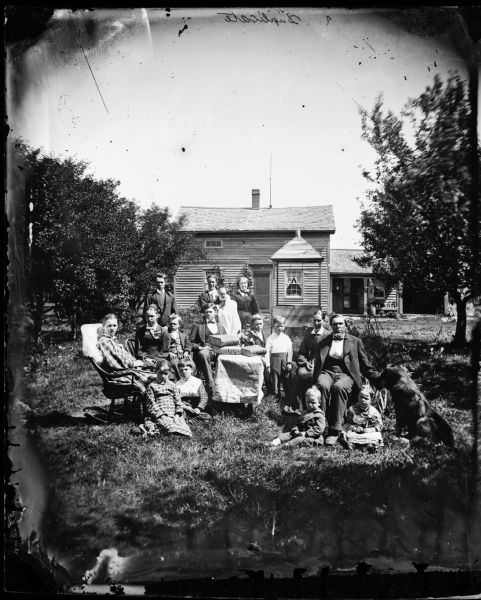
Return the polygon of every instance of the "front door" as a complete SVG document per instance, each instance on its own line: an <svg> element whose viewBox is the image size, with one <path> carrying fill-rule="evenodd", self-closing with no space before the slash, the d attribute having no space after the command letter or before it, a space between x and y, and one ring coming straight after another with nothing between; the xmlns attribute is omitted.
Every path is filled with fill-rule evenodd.
<svg viewBox="0 0 481 600"><path fill-rule="evenodd" d="M333 312L340 314L363 314L364 310L364 281L360 278L333 278Z"/></svg>
<svg viewBox="0 0 481 600"><path fill-rule="evenodd" d="M341 315L344 311L343 301L344 301L344 278L333 278L332 286L333 300L333 312Z"/></svg>
<svg viewBox="0 0 481 600"><path fill-rule="evenodd" d="M261 270L253 269L254 285L254 294L259 306L262 311L270 311L270 270Z"/></svg>

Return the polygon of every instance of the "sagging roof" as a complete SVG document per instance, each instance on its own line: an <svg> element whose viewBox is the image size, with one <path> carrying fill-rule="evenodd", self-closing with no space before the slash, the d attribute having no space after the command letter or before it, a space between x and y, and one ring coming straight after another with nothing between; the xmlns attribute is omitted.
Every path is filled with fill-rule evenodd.
<svg viewBox="0 0 481 600"><path fill-rule="evenodd" d="M356 263L353 258L362 256L364 251L361 249L330 249L330 270L331 274L342 274L340 273L367 275L372 274L372 268L368 267L363 267Z"/></svg>
<svg viewBox="0 0 481 600"><path fill-rule="evenodd" d="M179 213L187 216L187 221L184 230L192 232L218 232L257 231L291 231L299 229L306 231L318 231L334 233L335 229L333 210L332 205L314 206L276 208L235 208L213 207L198 207L180 206Z"/></svg>

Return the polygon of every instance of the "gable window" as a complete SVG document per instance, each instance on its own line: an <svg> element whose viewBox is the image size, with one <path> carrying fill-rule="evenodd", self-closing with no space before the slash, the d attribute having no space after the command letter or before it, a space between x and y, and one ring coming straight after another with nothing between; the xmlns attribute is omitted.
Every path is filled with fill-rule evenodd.
<svg viewBox="0 0 481 600"><path fill-rule="evenodd" d="M298 269L295 270L291 269L286 271L286 277L285 284L286 282L285 293L286 297L291 297L302 298L302 270Z"/></svg>
<svg viewBox="0 0 481 600"><path fill-rule="evenodd" d="M207 248L219 248L223 247L223 244L221 239L206 239L205 242L204 247Z"/></svg>

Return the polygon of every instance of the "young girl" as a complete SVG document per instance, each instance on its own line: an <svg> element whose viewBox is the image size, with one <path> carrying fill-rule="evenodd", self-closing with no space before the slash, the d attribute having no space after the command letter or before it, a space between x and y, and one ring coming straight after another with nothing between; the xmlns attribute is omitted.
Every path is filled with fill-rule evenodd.
<svg viewBox="0 0 481 600"><path fill-rule="evenodd" d="M325 429L326 421L324 413L320 407L321 394L318 388L314 386L307 390L305 398L306 398L307 409L301 413L297 420L295 427L288 432L282 433L269 444L273 448L282 444L287 445L294 445L304 443L311 445L322 445L324 441L322 435Z"/></svg>
<svg viewBox="0 0 481 600"><path fill-rule="evenodd" d="M232 299L230 297L225 287L221 287L218 291L219 295L217 300L219 301L217 314L218 318L218 323L224 327L228 335L239 335L241 330L241 323L237 308L237 303Z"/></svg>
<svg viewBox="0 0 481 600"><path fill-rule="evenodd" d="M157 381L150 384L147 389L146 400L146 408L151 421L161 433L183 435L191 438L192 433L184 418L182 404L180 394L178 389L174 383L168 379L170 371L170 366L168 360L162 360L157 373ZM150 423L146 422L146 428L149 433L153 433Z"/></svg>
<svg viewBox="0 0 481 600"><path fill-rule="evenodd" d="M292 369L292 356L293 352L292 343L289 337L283 333L285 326L285 317L273 317L273 333L266 339L266 352L265 359L270 381L270 391L281 400L281 386L282 378L286 373Z"/></svg>
<svg viewBox="0 0 481 600"><path fill-rule="evenodd" d="M359 393L357 402L348 409L344 429L339 438L341 445L350 450L354 448L365 449L374 454L378 446L383 446L383 441L381 433L382 426L382 419L378 410L371 405L373 391L369 384L363 384Z"/></svg>
<svg viewBox="0 0 481 600"><path fill-rule="evenodd" d="M207 419L211 416L205 411L208 401L208 396L202 381L193 375L193 363L187 360L178 362L178 368L181 378L175 385L179 391L183 408L186 414L203 419Z"/></svg>

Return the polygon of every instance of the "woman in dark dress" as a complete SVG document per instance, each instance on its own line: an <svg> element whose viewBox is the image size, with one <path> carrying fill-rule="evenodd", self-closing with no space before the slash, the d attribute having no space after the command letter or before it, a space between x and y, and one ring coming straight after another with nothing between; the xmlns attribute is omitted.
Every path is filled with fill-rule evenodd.
<svg viewBox="0 0 481 600"><path fill-rule="evenodd" d="M252 315L259 313L259 306L257 301L252 293L248 291L248 281L247 277L241 277L238 281L238 288L234 296L234 300L236 301L238 313L241 321L242 328L244 328L247 324L250 325Z"/></svg>
<svg viewBox="0 0 481 600"><path fill-rule="evenodd" d="M163 330L162 326L158 322L159 311L156 305L150 305L145 314L146 323L137 329L135 339L135 356L139 359L150 359L156 361L161 359L161 341Z"/></svg>

